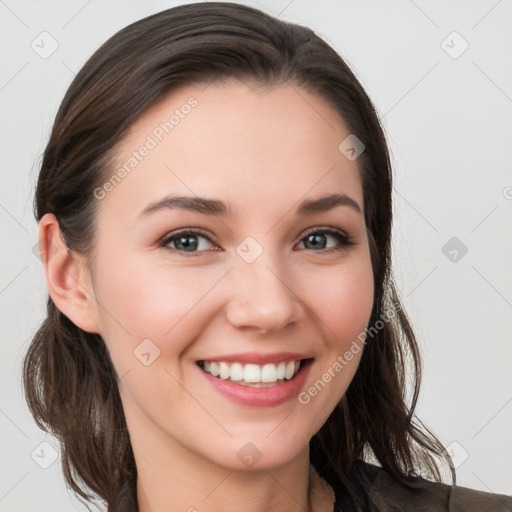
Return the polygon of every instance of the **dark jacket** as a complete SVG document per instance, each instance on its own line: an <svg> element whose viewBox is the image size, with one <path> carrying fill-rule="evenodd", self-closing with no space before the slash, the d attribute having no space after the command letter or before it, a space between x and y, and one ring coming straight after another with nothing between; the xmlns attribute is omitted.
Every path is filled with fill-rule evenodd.
<svg viewBox="0 0 512 512"><path fill-rule="evenodd" d="M512 512L512 496L484 492L462 487L433 482L420 478L415 480L411 487L400 482L383 469L375 465L359 461L355 464L349 481L354 483L357 489L355 493L365 502L359 510L343 483L343 477L331 466L323 453L317 451L310 453L310 460L319 475L325 479L333 488L335 495L334 512L356 512L360 510L366 512Z"/></svg>

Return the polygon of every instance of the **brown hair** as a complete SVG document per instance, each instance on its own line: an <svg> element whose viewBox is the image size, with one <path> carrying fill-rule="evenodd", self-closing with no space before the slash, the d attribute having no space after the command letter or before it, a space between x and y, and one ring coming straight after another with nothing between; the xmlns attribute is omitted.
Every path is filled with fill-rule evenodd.
<svg viewBox="0 0 512 512"><path fill-rule="evenodd" d="M113 151L136 119L165 94L179 86L232 79L259 84L293 84L321 97L336 109L349 129L366 146L358 161L363 188L365 218L374 275L374 303L369 326L382 325L366 344L359 367L345 395L310 444L312 450L322 449L350 487L350 472L355 462L373 454L385 470L406 484L406 477L420 475L442 482L438 461L448 462L454 484L455 472L451 459L439 440L414 416L421 378L420 354L415 337L399 299L391 274L392 178L387 145L374 106L353 73L335 50L308 28L279 20L251 7L231 3L203 2L168 9L129 25L110 38L89 59L72 82L60 106L42 161L35 196L34 213L38 222L46 212L55 214L69 250L83 255L92 262L97 206L93 192L110 174ZM91 502L96 495L107 504L109 512L136 510L136 468L118 388L117 376L102 337L81 330L57 309L50 296L47 305L47 316L35 336L24 359L23 382L27 402L38 426L53 433L61 442L63 471L67 482L80 497ZM412 395L407 405L406 376L411 381ZM382 323L383 314L390 317Z"/></svg>

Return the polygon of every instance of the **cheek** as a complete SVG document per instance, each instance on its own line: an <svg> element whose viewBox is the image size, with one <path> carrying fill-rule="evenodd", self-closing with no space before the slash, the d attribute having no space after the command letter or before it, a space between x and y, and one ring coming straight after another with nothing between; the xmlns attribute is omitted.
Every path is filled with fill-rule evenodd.
<svg viewBox="0 0 512 512"><path fill-rule="evenodd" d="M225 272L224 268L211 269L207 272L201 272L191 267L166 266L159 263L150 265L140 260L130 262L129 258L124 258L123 263L110 271L101 273L98 277L100 285L96 291L102 318L103 336L113 353L131 353L143 339L153 340L162 353L171 351L178 355L197 334L193 328L198 327L197 316L207 302L206 295L222 277Z"/></svg>
<svg viewBox="0 0 512 512"><path fill-rule="evenodd" d="M369 258L362 258L354 257L349 264L330 269L316 280L316 286L312 287L309 296L309 304L325 328L325 339L330 340L337 345L339 349L343 349L346 344L350 344L360 333L365 331L368 324L373 306L374 294L373 272Z"/></svg>
<svg viewBox="0 0 512 512"><path fill-rule="evenodd" d="M357 370L364 348L360 336L367 328L373 306L374 291L373 274L370 260L363 252L336 268L331 268L324 272L316 281L318 285L310 295L308 304L317 318L317 323L322 330L323 345L320 358L317 362L316 371L310 377L304 389L298 396L299 403L304 406L304 413L310 418L310 436L314 435L324 424L348 388Z"/></svg>

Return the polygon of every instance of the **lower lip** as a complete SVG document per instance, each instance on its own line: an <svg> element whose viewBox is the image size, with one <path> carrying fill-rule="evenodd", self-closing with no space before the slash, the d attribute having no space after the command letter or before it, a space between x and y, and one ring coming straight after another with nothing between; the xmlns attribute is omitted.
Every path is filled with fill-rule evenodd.
<svg viewBox="0 0 512 512"><path fill-rule="evenodd" d="M198 367L199 370L207 380L210 385L223 396L235 402L240 404L258 407L269 407L278 405L287 401L298 395L300 390L303 386L313 360L309 359L303 365L293 379L271 387L255 388L238 384L229 380L224 380L214 376Z"/></svg>

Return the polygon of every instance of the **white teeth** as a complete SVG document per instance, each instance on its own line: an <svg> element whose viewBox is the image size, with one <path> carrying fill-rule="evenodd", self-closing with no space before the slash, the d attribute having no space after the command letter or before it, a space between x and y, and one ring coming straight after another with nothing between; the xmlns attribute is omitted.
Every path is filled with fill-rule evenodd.
<svg viewBox="0 0 512 512"><path fill-rule="evenodd" d="M261 374L261 382L275 382L277 379L277 369L275 365L276 364L267 364L262 367Z"/></svg>
<svg viewBox="0 0 512 512"><path fill-rule="evenodd" d="M261 382L261 370L259 366L255 364L247 364L244 366L243 379L244 381L249 382L258 383L256 382Z"/></svg>
<svg viewBox="0 0 512 512"><path fill-rule="evenodd" d="M213 362L211 363L210 364L210 368L209 372L214 376L218 376L220 372L219 371L219 367L218 363L214 362Z"/></svg>
<svg viewBox="0 0 512 512"><path fill-rule="evenodd" d="M281 362L277 365L271 363L263 365L251 364L242 365L241 363L215 362L203 361L203 370L209 373L224 380L228 379L243 383L274 383L280 380L289 380L294 377L299 370L300 365L300 361L295 361Z"/></svg>
<svg viewBox="0 0 512 512"><path fill-rule="evenodd" d="M286 367L285 376L285 378L289 380L290 379L293 377L295 370L295 362L293 361L289 361Z"/></svg>
<svg viewBox="0 0 512 512"><path fill-rule="evenodd" d="M277 378L280 379L284 379L285 375L286 367L286 363L282 362L277 366Z"/></svg>
<svg viewBox="0 0 512 512"><path fill-rule="evenodd" d="M219 365L219 375L221 379L225 380L229 378L230 374L230 369L227 363L223 362L220 362Z"/></svg>
<svg viewBox="0 0 512 512"><path fill-rule="evenodd" d="M239 363L232 363L231 366L230 370L230 374L231 380L236 381L240 381L244 379L244 371L243 366Z"/></svg>

